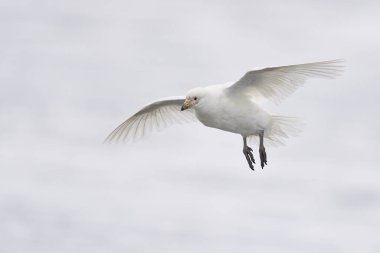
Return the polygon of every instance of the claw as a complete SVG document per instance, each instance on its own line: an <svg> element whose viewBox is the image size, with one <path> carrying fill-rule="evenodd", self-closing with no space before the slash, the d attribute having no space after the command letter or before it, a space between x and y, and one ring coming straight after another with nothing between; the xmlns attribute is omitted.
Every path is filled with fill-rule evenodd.
<svg viewBox="0 0 380 253"><path fill-rule="evenodd" d="M253 155L252 152L253 150L247 144L247 137L244 137L243 135L243 140L244 144L243 149L243 154L244 154L249 166L252 169L250 170L254 170L254 168L253 164L255 164L255 160Z"/></svg>
<svg viewBox="0 0 380 253"><path fill-rule="evenodd" d="M254 170L254 168L253 164L255 164L255 160L252 153L252 149L250 147L246 146L243 150L243 153L245 156L249 166L252 169L250 170Z"/></svg>
<svg viewBox="0 0 380 253"><path fill-rule="evenodd" d="M249 152L248 153L248 154L250 158L250 159L253 163L254 164L255 164L255 160L252 153L251 152L253 151Z"/></svg>
<svg viewBox="0 0 380 253"><path fill-rule="evenodd" d="M264 165L267 165L267 157L266 152L264 147L263 147L259 149L260 157L261 167L263 170Z"/></svg>

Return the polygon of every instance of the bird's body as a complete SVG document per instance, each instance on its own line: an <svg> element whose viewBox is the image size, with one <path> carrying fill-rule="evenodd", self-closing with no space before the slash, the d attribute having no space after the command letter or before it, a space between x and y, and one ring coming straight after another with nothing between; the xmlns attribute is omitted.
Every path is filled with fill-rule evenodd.
<svg viewBox="0 0 380 253"><path fill-rule="evenodd" d="M266 142L281 143L283 139L292 136L298 131L297 126L298 121L291 117L272 115L259 106L258 101L265 99L278 103L293 92L309 78L315 77L326 78L333 78L341 71L340 60L330 61L275 67L249 71L238 82L219 85L214 85L191 89L185 97L172 97L159 100L144 107L119 126L107 137L106 141L134 139L143 136L152 129L165 127L169 124L199 121L205 126L239 134L243 137L243 152L251 169L255 161L251 149L247 143L247 138L258 138L260 158L262 169L267 163L267 157L264 145L264 138Z"/></svg>
<svg viewBox="0 0 380 253"><path fill-rule="evenodd" d="M208 99L202 99L194 109L196 116L200 122L206 126L238 134L245 136L258 135L260 131L262 131L268 128L272 122L271 115L259 106L248 96L243 96L238 98L230 95L227 91L229 86L228 85L217 85L207 86L203 88L196 88L197 90L202 89L203 91L202 95Z"/></svg>

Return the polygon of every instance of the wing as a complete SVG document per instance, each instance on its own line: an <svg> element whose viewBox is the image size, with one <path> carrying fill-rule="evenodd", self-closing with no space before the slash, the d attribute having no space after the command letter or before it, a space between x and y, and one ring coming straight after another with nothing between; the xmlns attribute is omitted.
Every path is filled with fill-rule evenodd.
<svg viewBox="0 0 380 253"><path fill-rule="evenodd" d="M308 78L312 78L316 77L323 78L334 78L341 72L343 67L341 64L344 60L331 60L333 61L328 61L285 66L265 68L266 69L255 70L247 72L241 79L227 89L227 92L231 95L247 95L259 99L263 98L268 99L276 103L280 102L289 95L293 93L296 89L304 84Z"/></svg>
<svg viewBox="0 0 380 253"><path fill-rule="evenodd" d="M169 125L177 123L186 123L196 121L198 121L192 109L189 109L181 112L180 109L186 97L171 97L169 98L164 98L147 105L140 110L120 125L106 138L105 142L120 141L126 141L140 138L147 134L153 130L159 130L169 126Z"/></svg>

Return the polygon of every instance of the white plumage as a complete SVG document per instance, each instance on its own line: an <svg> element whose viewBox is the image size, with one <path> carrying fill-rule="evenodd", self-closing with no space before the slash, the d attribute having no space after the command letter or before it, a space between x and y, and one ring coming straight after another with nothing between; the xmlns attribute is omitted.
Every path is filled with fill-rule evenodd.
<svg viewBox="0 0 380 253"><path fill-rule="evenodd" d="M243 151L251 168L253 168L254 159L250 149L246 143L246 138L253 138L262 136L260 143L260 155L262 168L266 162L266 156L263 139L270 143L281 143L282 139L294 135L297 131L298 120L289 117L272 115L260 107L257 102L265 98L277 104L304 84L307 79L315 77L324 78L332 78L336 76L342 71L341 60L320 62L267 68L247 72L240 80L233 84L215 85L197 88L190 90L185 97L171 97L156 101L144 107L118 127L107 137L106 141L126 141L141 137L155 129L160 129L174 123L182 123L199 121L206 126L242 135L244 140L244 147Z"/></svg>
<svg viewBox="0 0 380 253"><path fill-rule="evenodd" d="M169 97L158 100L145 106L140 110L129 118L110 133L104 142L125 142L138 139L144 136L154 130L160 130L167 127L172 124L188 123L197 121L193 110L189 110L181 112L180 109L185 99L185 96L177 96L175 97Z"/></svg>

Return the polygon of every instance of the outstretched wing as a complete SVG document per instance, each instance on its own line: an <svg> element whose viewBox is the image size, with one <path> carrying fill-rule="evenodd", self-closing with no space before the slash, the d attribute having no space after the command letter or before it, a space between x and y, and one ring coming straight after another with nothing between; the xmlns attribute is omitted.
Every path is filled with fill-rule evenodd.
<svg viewBox="0 0 380 253"><path fill-rule="evenodd" d="M258 70L249 71L238 81L227 89L227 92L231 95L246 95L251 96L257 99L265 98L277 103L281 102L285 98L305 83L307 79L316 77L323 78L333 78L343 71L341 64L344 60L333 60L331 61L327 61L294 65L267 68Z"/></svg>
<svg viewBox="0 0 380 253"><path fill-rule="evenodd" d="M189 109L181 112L180 109L186 97L171 97L169 98L164 98L147 105L140 110L120 125L106 138L105 142L113 142L126 141L140 138L152 131L162 129L176 123L185 123L197 121L194 113L192 109Z"/></svg>

